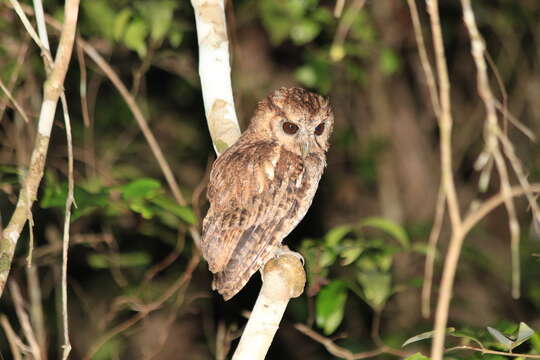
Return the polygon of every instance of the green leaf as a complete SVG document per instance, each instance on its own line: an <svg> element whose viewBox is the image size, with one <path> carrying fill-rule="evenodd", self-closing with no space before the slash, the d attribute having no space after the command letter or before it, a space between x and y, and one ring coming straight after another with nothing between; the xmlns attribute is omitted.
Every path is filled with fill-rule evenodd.
<svg viewBox="0 0 540 360"><path fill-rule="evenodd" d="M392 292L392 281L391 274L375 271L365 272L367 273L362 272L358 274L357 278L363 289L365 299L372 308L377 309L381 309Z"/></svg>
<svg viewBox="0 0 540 360"><path fill-rule="evenodd" d="M432 338L434 334L434 331L429 331L417 335L412 337L408 339L402 344L402 348L412 343L423 340ZM456 328L447 328L446 330L446 334L450 334L454 332Z"/></svg>
<svg viewBox="0 0 540 360"><path fill-rule="evenodd" d="M334 332L340 325L343 319L345 305L347 297L347 285L344 281L336 280L327 285L318 293L316 301L316 318L317 326L323 329L323 332L328 335Z"/></svg>
<svg viewBox="0 0 540 360"><path fill-rule="evenodd" d="M304 19L299 23L293 26L290 31L290 35L293 42L297 45L303 45L311 41L320 33L321 29L320 25L312 20Z"/></svg>
<svg viewBox="0 0 540 360"><path fill-rule="evenodd" d="M149 178L142 178L133 181L121 187L122 197L127 201L132 201L142 199L149 199L153 198L158 195L161 191L161 184L157 180Z"/></svg>
<svg viewBox="0 0 540 360"><path fill-rule="evenodd" d="M512 348L514 348L518 346L524 342L528 340L533 336L535 332L525 323L520 321L517 337L513 344Z"/></svg>
<svg viewBox="0 0 540 360"><path fill-rule="evenodd" d="M292 26L292 22L286 8L280 3L273 0L262 0L258 2L260 7L260 13L262 17L262 23L270 35L270 40L273 46L278 45L285 41L289 35L290 30Z"/></svg>
<svg viewBox="0 0 540 360"><path fill-rule="evenodd" d="M535 353L540 353L540 334L536 333L532 335L530 341L531 339L531 344L534 349L537 352Z"/></svg>
<svg viewBox="0 0 540 360"><path fill-rule="evenodd" d="M178 1L167 0L157 1L140 1L135 4L140 13L146 21L150 28L150 35L152 39L158 41L164 38L171 27L174 11L178 5Z"/></svg>
<svg viewBox="0 0 540 360"><path fill-rule="evenodd" d="M352 229L352 226L348 225L342 225L333 228L326 234L324 240L326 245L331 247L335 247Z"/></svg>
<svg viewBox="0 0 540 360"><path fill-rule="evenodd" d="M0 165L0 174L18 174L18 170L17 167L13 166L5 165Z"/></svg>
<svg viewBox="0 0 540 360"><path fill-rule="evenodd" d="M404 229L400 226L389 220L383 218L377 217L369 217L360 222L360 227L373 227L385 232L397 240L401 244L403 248L409 248L410 242L407 234Z"/></svg>
<svg viewBox="0 0 540 360"><path fill-rule="evenodd" d="M132 13L131 9L127 8L125 8L117 14L114 21L113 32L113 36L116 41L118 41L123 37L127 23L131 17Z"/></svg>
<svg viewBox="0 0 540 360"><path fill-rule="evenodd" d="M472 341L477 344L480 348L484 349L485 347L482 342L470 333L470 331L464 330L459 330L454 332L449 334L449 335L454 337L466 339Z"/></svg>
<svg viewBox="0 0 540 360"><path fill-rule="evenodd" d="M74 189L74 198L76 206L72 208L71 222L75 221L81 217L90 213L98 209L106 209L110 206L109 199L109 189L105 187L96 189L96 191L89 192L85 188L76 185ZM65 206L67 195L67 183L60 184L50 173L47 173L43 195L40 201L40 208L59 208L63 212L65 212Z"/></svg>
<svg viewBox="0 0 540 360"><path fill-rule="evenodd" d="M92 29L93 29L109 39L113 39L113 31L115 19L115 13L113 9L109 6L109 1L103 0L92 0L90 1L83 1L81 4L83 9L84 15L90 20L86 22L92 25Z"/></svg>
<svg viewBox="0 0 540 360"><path fill-rule="evenodd" d="M109 254L90 254L88 257L88 262L90 266L96 269L104 269L112 267L110 266L123 267L135 267L144 266L148 265L151 261L151 257L147 253L143 252L133 252L129 253Z"/></svg>
<svg viewBox="0 0 540 360"><path fill-rule="evenodd" d="M352 263L357 260L357 258L361 255L365 248L365 247L357 242L355 244L352 240L349 245L345 245L344 249L341 251L340 255L342 258L341 265L344 266L350 265Z"/></svg>
<svg viewBox="0 0 540 360"><path fill-rule="evenodd" d="M311 87L312 88L316 86L318 80L316 71L313 66L309 65L304 65L300 67L295 71L295 76L296 80L307 87Z"/></svg>
<svg viewBox="0 0 540 360"><path fill-rule="evenodd" d="M196 224L197 220L194 213L190 207L186 206L182 206L178 204L173 200L163 195L158 196L158 197L151 199L152 202L162 208L176 215L182 220L187 223L192 224Z"/></svg>
<svg viewBox="0 0 540 360"><path fill-rule="evenodd" d="M416 353L414 354L409 356L404 360L429 360L431 359L425 356L420 353Z"/></svg>
<svg viewBox="0 0 540 360"><path fill-rule="evenodd" d="M155 209L151 206L145 201L139 200L134 201L129 203L129 208L133 211L142 215L143 218L148 219L152 219L155 214Z"/></svg>
<svg viewBox="0 0 540 360"><path fill-rule="evenodd" d="M127 27L124 36L124 42L125 46L132 50L136 51L140 57L145 56L147 51L146 38L148 35L149 30L147 24L141 19L134 19Z"/></svg>
<svg viewBox="0 0 540 360"><path fill-rule="evenodd" d="M341 61L346 55L345 47L343 45L339 44L335 44L331 46L330 51L330 57L332 61L337 62Z"/></svg>
<svg viewBox="0 0 540 360"><path fill-rule="evenodd" d="M513 341L510 339L505 335L498 330L494 328L490 327L487 327L488 332L507 350L511 350L512 348Z"/></svg>
<svg viewBox="0 0 540 360"><path fill-rule="evenodd" d="M400 65L400 60L396 53L391 49L383 49L380 55L380 65L382 73L386 75L391 75L395 73L399 69Z"/></svg>
<svg viewBox="0 0 540 360"><path fill-rule="evenodd" d="M184 32L178 27L173 26L168 36L169 43L170 43L172 47L176 48L180 46L184 37Z"/></svg>
<svg viewBox="0 0 540 360"><path fill-rule="evenodd" d="M337 257L337 253L332 248L328 247L323 247L323 251L319 258L319 266L323 267L327 267L335 263Z"/></svg>
<svg viewBox="0 0 540 360"><path fill-rule="evenodd" d="M118 337L114 337L103 344L96 352L92 357L92 360L109 360L114 358L117 354L121 353L123 348L125 348L124 339Z"/></svg>

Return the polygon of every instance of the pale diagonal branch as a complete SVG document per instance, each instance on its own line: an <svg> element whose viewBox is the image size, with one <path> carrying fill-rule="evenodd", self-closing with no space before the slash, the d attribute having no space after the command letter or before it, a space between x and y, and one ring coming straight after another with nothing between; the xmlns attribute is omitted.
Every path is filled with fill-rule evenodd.
<svg viewBox="0 0 540 360"><path fill-rule="evenodd" d="M15 209L8 224L2 234L0 241L0 296L6 284L17 242L28 218L28 212L36 198L37 193L43 174L52 127L58 101L63 89L63 85L70 60L75 36L79 5L79 0L67 0L65 4L64 23L56 55L52 69L45 82L43 98L38 124L38 131L27 174L23 182Z"/></svg>

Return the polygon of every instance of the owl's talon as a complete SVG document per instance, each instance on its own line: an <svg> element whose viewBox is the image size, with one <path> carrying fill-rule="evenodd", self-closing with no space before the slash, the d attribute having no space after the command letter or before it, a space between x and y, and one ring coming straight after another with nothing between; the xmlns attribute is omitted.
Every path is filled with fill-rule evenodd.
<svg viewBox="0 0 540 360"><path fill-rule="evenodd" d="M291 255L297 258L301 261L303 266L305 265L305 261L302 255L298 252L293 251L289 249L287 245L280 245L282 246L276 248L276 250L274 254L274 257L279 257L283 255Z"/></svg>

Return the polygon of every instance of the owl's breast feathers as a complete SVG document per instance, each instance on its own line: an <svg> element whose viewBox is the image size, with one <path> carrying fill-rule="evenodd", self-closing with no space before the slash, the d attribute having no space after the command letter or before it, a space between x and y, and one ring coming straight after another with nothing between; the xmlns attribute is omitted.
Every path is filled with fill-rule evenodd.
<svg viewBox="0 0 540 360"><path fill-rule="evenodd" d="M262 141L250 143L241 139L219 157L213 165L207 195L210 202L210 208L203 222L203 237L201 243L201 250L214 276L213 287L227 300L240 291L252 275L272 257L276 248L282 241L296 226L306 213L312 201L325 165L324 155L310 155L304 159L274 143Z"/></svg>

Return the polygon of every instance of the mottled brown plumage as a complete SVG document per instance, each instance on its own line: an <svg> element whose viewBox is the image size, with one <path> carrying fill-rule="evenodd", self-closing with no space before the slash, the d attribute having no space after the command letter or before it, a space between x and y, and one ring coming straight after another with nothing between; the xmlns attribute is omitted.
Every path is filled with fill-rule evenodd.
<svg viewBox="0 0 540 360"><path fill-rule="evenodd" d="M213 287L227 300L241 290L252 275L272 257L279 248L283 239L291 232L305 215L311 203L326 163L325 154L329 145L328 141L333 127L333 114L327 100L320 96L300 88L280 88L259 103L249 126L236 143L224 152L213 164L207 195L210 202L210 208L204 220L201 250L214 276Z"/></svg>

